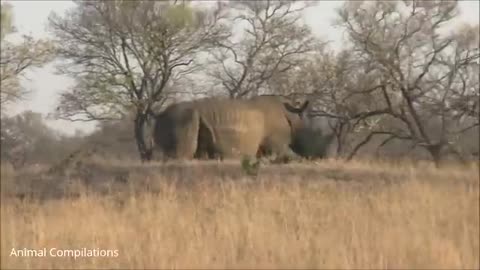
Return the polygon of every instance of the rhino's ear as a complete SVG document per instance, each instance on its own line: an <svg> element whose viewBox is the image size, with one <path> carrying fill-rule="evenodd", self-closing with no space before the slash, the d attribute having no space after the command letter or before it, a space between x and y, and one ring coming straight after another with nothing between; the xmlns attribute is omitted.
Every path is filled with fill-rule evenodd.
<svg viewBox="0 0 480 270"><path fill-rule="evenodd" d="M300 114L302 114L308 106L309 105L309 101L307 100L298 108L294 107L290 104L285 102L284 105L287 110L293 113Z"/></svg>

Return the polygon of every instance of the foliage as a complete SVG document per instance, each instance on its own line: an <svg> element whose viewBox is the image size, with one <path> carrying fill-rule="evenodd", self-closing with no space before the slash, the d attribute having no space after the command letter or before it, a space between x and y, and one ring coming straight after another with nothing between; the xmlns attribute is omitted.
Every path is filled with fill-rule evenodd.
<svg viewBox="0 0 480 270"><path fill-rule="evenodd" d="M242 169L247 175L256 177L258 174L260 167L261 164L259 159L253 158L248 156L244 156L241 161L241 165Z"/></svg>
<svg viewBox="0 0 480 270"><path fill-rule="evenodd" d="M1 86L0 93L0 101L3 109L9 104L23 98L29 92L22 88L19 81L25 76L26 71L34 67L39 67L45 64L51 60L51 43L46 40L36 40L24 34L19 42L13 42L6 39L9 35L15 32L15 28L13 24L13 13L11 5L1 2L1 33L0 40L1 44L0 67L0 82Z"/></svg>
<svg viewBox="0 0 480 270"><path fill-rule="evenodd" d="M268 89L267 81L274 75L283 73L301 63L307 53L313 50L316 41L312 34L310 29L301 19L301 12L310 5L304 3L300 4L292 1L236 1L231 3L229 8L231 13L227 22L230 29L230 34L226 40L214 40L213 44L217 49L212 51L212 58L207 75L213 79L215 84L222 87L222 91L227 93L230 98L241 98L269 92L277 93L276 89ZM237 30L239 27L242 31Z"/></svg>
<svg viewBox="0 0 480 270"><path fill-rule="evenodd" d="M299 68L288 71L287 75L274 77L268 82L285 94L305 93L313 100L309 116L316 118L328 118L337 143L337 154L352 158L359 150L375 141L376 147L383 148L396 141L402 142L406 154L412 149L423 148L428 151L437 163L442 156L452 153L461 159L468 155L461 145L464 139L472 140L471 131L478 130L479 121L478 26L461 26L455 33L447 33L442 27L449 24L456 15L456 2L429 2L428 8L418 2L404 1L382 1L372 2L356 1L346 3L339 11L338 26L346 30L347 45L337 53L321 48Z"/></svg>
<svg viewBox="0 0 480 270"><path fill-rule="evenodd" d="M370 120L369 133L355 148L352 154L370 140L373 136L382 135L386 136L382 146L393 140L406 140L429 151L433 159L438 163L444 149L457 152L455 138L467 129L479 125L479 91L478 68L479 52L478 43L478 26L474 27L477 31L467 30L466 32L477 34L469 36L441 34L441 25L452 20L457 14L457 2L431 2L428 7L417 5L416 1L395 2L391 1L380 1L373 4L347 3L339 12L341 25L345 27L357 57L365 67L367 61L370 66L370 73L375 75L377 87L369 92L377 97L375 101L377 107L363 112L360 121ZM426 125L433 120L440 120L440 130L436 132L429 132ZM403 125L400 130L388 124L397 121Z"/></svg>
<svg viewBox="0 0 480 270"><path fill-rule="evenodd" d="M326 146L336 141L336 155L352 158L366 147L377 153L395 148L407 154L422 148L438 163L443 156L451 154L463 159L469 156L470 148L479 148L470 141L478 136L480 113L478 26L463 25L449 33L445 29L458 14L456 1L399 1L348 1L338 10L337 27L345 32L345 45L340 51L334 51L312 35L310 28L302 20L302 13L310 4L287 1L240 1L218 2L216 9L200 8L213 5L147 1L81 2L64 17L52 16L51 25L58 42L57 52L66 62L58 71L76 78L77 86L63 93L57 113L59 117L75 121L112 120L133 121L133 134L142 159L148 159L151 148L148 131L152 112L176 98L218 94L217 90L233 98L245 98L266 93L308 96L312 105L309 109L311 129L304 132L303 138L294 144L307 156L325 156ZM327 123L318 129L313 127L321 122Z"/></svg>
<svg viewBox="0 0 480 270"><path fill-rule="evenodd" d="M80 2L64 16L52 15L51 26L59 44L56 52L68 62L58 68L60 72L77 78L78 84L62 96L58 113L59 117L77 121L120 119L131 111L150 109L153 104L165 101L170 93L168 84L173 77L187 74L194 69L193 63L197 54L202 48L202 40L213 38L218 33L213 24L217 18L208 18L201 12L184 5L173 6L165 2L141 1L114 1L102 3Z"/></svg>
<svg viewBox="0 0 480 270"><path fill-rule="evenodd" d="M220 17L220 13L209 13L202 10L197 10L184 4L176 6L167 2L151 1L109 1L105 2L76 2L77 6L62 17L55 15L51 16L51 27L57 39L57 54L67 61L58 69L63 74L74 76L77 80L76 86L63 94L57 111L58 117L75 121L122 119L126 115L133 112L136 116L134 131L138 148L142 159L148 159L147 147L144 129L153 108L164 103L171 95L172 81L177 81L197 68L195 61L198 55L205 47L206 42L217 38L222 31L216 27L216 22Z"/></svg>
<svg viewBox="0 0 480 270"><path fill-rule="evenodd" d="M15 31L15 28L13 24L13 14L12 7L10 4L6 3L2 3L1 6L0 13L1 25L0 23L1 28L0 35L0 41L4 39L5 35L9 34Z"/></svg>
<svg viewBox="0 0 480 270"><path fill-rule="evenodd" d="M3 117L1 123L1 159L9 162L16 168L31 164L42 163L44 164L53 162L73 149L81 140L77 138L68 138L61 136L46 125L41 114L30 111L26 111L18 115L11 117Z"/></svg>

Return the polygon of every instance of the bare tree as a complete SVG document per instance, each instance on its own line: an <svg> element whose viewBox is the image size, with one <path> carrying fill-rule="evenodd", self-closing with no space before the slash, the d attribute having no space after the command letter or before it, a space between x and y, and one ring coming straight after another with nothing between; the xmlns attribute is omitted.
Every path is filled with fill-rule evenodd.
<svg viewBox="0 0 480 270"><path fill-rule="evenodd" d="M315 43L309 27L301 22L302 12L308 5L291 1L233 1L229 3L230 9L230 15L228 25L231 29L231 35L225 40L215 40L213 44L217 49L212 52L211 68L206 74L214 79L214 83L221 86L231 98L240 98L268 91L266 82L277 73L282 73L298 65L303 60L302 56L311 51Z"/></svg>
<svg viewBox="0 0 480 270"><path fill-rule="evenodd" d="M442 27L457 15L457 3L450 1L429 1L420 6L418 1L389 1L367 2L346 2L339 12L341 25L345 27L354 52L359 62L368 67L368 73L375 75L376 79L373 87L359 91L354 94L367 94L375 96L375 106L348 118L355 120L354 124L363 123L369 131L365 138L354 147L351 157L374 137L383 135L384 139L380 145L384 146L393 140L405 140L428 151L437 165L440 161L443 151L448 150L455 153L460 153L455 147L459 134L479 125L479 88L478 67L479 63L478 26L465 26L461 32L469 35L455 35L442 33ZM436 130L428 129L429 124L433 121L438 121L440 128Z"/></svg>
<svg viewBox="0 0 480 270"><path fill-rule="evenodd" d="M8 3L1 3L1 27L0 31L1 35L0 40L1 44L0 67L0 101L3 109L10 103L21 99L29 92L20 86L20 80L25 76L25 72L33 67L39 67L48 62L51 58L51 45L48 41L42 40L36 40L29 36L23 35L18 43L7 40L8 36L16 31L13 22L13 13L11 7Z"/></svg>
<svg viewBox="0 0 480 270"><path fill-rule="evenodd" d="M273 88L285 95L307 95L311 103L308 114L311 118L311 129L320 124L323 133L331 134L335 137L336 147L335 151L337 156L347 155L352 149L355 140L351 138L357 137L362 133L367 122L359 120L368 116L373 116L371 111L378 109L378 98L374 92L379 86L376 84L377 74L371 72L368 63L360 61L351 50L345 50L335 53L326 46L317 50L297 68L289 70L286 74L273 76L269 83Z"/></svg>
<svg viewBox="0 0 480 270"><path fill-rule="evenodd" d="M58 68L60 72L74 77L77 81L76 87L62 94L57 113L58 117L75 121L107 120L120 118L129 113L134 112L134 133L141 160L149 160L151 155L144 130L153 107L166 101L169 96L169 89L174 79L188 75L197 68L198 55L210 44L224 33L216 24L221 17L221 10L217 9L213 12L197 9L184 2L177 4L158 1L106 1L84 2L79 1L75 7L62 17L55 15L51 17L51 26L59 44L57 52L65 60L65 64Z"/></svg>

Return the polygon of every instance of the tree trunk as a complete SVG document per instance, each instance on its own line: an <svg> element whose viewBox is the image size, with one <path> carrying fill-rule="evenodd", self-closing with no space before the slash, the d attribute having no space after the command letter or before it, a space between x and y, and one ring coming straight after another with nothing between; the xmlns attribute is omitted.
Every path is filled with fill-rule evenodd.
<svg viewBox="0 0 480 270"><path fill-rule="evenodd" d="M335 136L337 141L336 150L336 157L340 157L342 155L343 149L343 142L344 144L341 134L340 135L336 134Z"/></svg>
<svg viewBox="0 0 480 270"><path fill-rule="evenodd" d="M346 154L345 151L347 140L348 133L350 132L348 124L344 123L339 123L334 129L335 137L337 142L336 149L336 157L342 157Z"/></svg>
<svg viewBox="0 0 480 270"><path fill-rule="evenodd" d="M432 159L436 167L439 168L441 164L440 165L442 158L442 151L443 145L441 144L433 144L435 145L430 145L427 147L426 148L432 157Z"/></svg>
<svg viewBox="0 0 480 270"><path fill-rule="evenodd" d="M147 115L142 113L137 113L137 115L134 121L134 133L141 161L143 162L150 161L152 158L152 154L153 150L151 145L147 145L145 137L145 127L147 123Z"/></svg>

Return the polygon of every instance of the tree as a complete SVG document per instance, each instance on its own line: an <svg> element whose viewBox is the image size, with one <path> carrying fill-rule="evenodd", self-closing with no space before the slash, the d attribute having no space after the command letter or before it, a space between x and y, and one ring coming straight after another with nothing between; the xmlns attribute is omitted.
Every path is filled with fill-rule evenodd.
<svg viewBox="0 0 480 270"><path fill-rule="evenodd" d="M356 1L346 3L339 11L339 23L345 28L355 56L364 67L368 67L367 75L373 75L375 79L373 88L356 90L355 95L375 95L375 105L352 117L356 123L367 123L368 133L363 140L356 145L350 156L376 136L384 136L381 147L395 140L409 141L413 147L421 147L428 151L438 166L444 151L448 150L461 155L456 146L460 134L479 125L479 69L478 26L465 26L459 34L442 33L442 27L457 15L457 3L450 1L386 1L370 2ZM438 130L428 128L431 122L438 122Z"/></svg>
<svg viewBox="0 0 480 270"><path fill-rule="evenodd" d="M374 109L378 98L373 92L376 88L375 81L376 75L370 72L369 64L359 61L351 50L345 50L335 53L327 47L322 47L311 53L309 58L297 68L289 70L284 74L277 74L268 81L272 88L285 95L306 95L310 101L309 111L310 121L310 129L317 129L327 137L331 135L335 138L336 146L335 152L337 156L347 155L352 149L356 137L358 137L367 123L358 121L370 110ZM319 141L315 142L310 138L311 143L322 145L324 139L318 136ZM311 130L306 133L316 133Z"/></svg>
<svg viewBox="0 0 480 270"><path fill-rule="evenodd" d="M374 86L376 76L368 72L369 65L358 60L351 50L347 49L336 53L328 46L320 45L307 55L310 56L295 67L283 73L278 73L271 77L267 82L270 88L283 95L292 96L306 96L310 101L308 112L309 120L309 126L303 133L303 141L299 147L305 150L306 156L316 152L321 156L325 156L327 147L331 149L330 145L336 145L334 152L329 149L329 153L340 157L348 154L352 149L355 139L362 131L362 123L355 123L356 119L360 118L375 105L376 98L374 94L368 94Z"/></svg>
<svg viewBox="0 0 480 270"><path fill-rule="evenodd" d="M13 15L12 6L7 3L1 2L1 19L0 40L1 44L0 67L0 101L3 109L7 105L23 98L29 92L20 86L20 79L25 76L25 72L29 69L42 66L51 59L51 43L45 40L36 40L29 36L23 35L18 43L6 40L8 36L16 31L13 22Z"/></svg>
<svg viewBox="0 0 480 270"><path fill-rule="evenodd" d="M46 125L41 114L30 111L26 111L22 113L11 117L3 117L1 124L1 158L11 163L15 168L19 168L27 164L40 163L50 163L65 154L74 147L76 142L74 138L66 138L61 136Z"/></svg>
<svg viewBox="0 0 480 270"><path fill-rule="evenodd" d="M213 78L215 84L220 85L230 98L241 98L256 95L260 92L268 92L268 80L277 73L283 73L296 66L306 59L305 55L313 49L315 42L310 29L306 24L301 22L301 13L308 5L296 3L292 1L233 1L229 4L231 11L228 22L231 32L230 36L226 39L214 41L213 45L218 48L212 52L211 68L207 72L208 76Z"/></svg>
<svg viewBox="0 0 480 270"><path fill-rule="evenodd" d="M85 146L101 146L104 153L110 158L131 159L135 159L135 139L133 135L130 131L133 127L134 121L117 120L119 121L108 121L100 122L96 131L85 137ZM127 120L133 119L136 115L128 115Z"/></svg>
<svg viewBox="0 0 480 270"><path fill-rule="evenodd" d="M76 87L62 94L57 113L58 117L74 121L106 120L119 119L132 112L134 113L134 133L141 160L148 160L151 156L151 148L147 144L148 140L145 136L145 127L149 122L149 117L154 107L162 104L169 98L172 82L188 75L198 68L196 64L199 55L212 41L220 38L223 32L217 23L222 17L221 9L217 9L213 12L197 9L183 2L179 4L159 1L116 1L76 2L77 6L62 17L55 15L51 17L51 26L56 37L58 54L65 60L65 64L59 67L60 72L77 78Z"/></svg>

